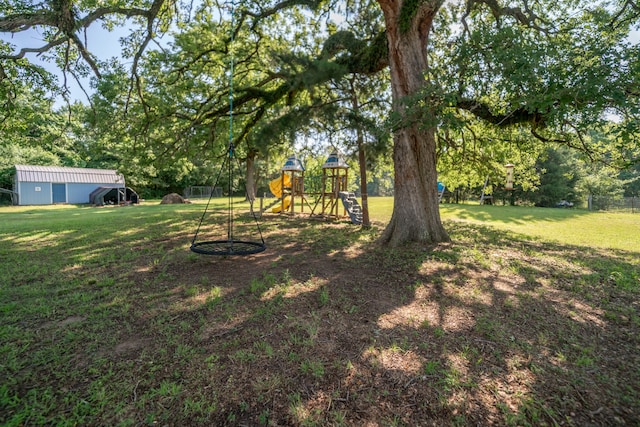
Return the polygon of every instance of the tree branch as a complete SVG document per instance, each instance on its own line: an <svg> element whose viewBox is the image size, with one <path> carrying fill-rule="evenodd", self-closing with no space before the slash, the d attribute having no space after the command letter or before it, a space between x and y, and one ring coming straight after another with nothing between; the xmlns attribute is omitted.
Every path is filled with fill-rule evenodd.
<svg viewBox="0 0 640 427"><path fill-rule="evenodd" d="M49 10L44 9L33 13L28 13L14 14L3 17L0 17L0 32L12 32L12 33L25 31L35 26L56 26L55 15Z"/></svg>
<svg viewBox="0 0 640 427"><path fill-rule="evenodd" d="M69 38L65 36L66 37L61 37L39 48L22 48L17 54L13 55L0 55L0 59L15 60L21 59L28 53L34 53L38 54L46 52L55 47L65 43L69 41Z"/></svg>
<svg viewBox="0 0 640 427"><path fill-rule="evenodd" d="M613 16L611 24L613 28L617 27L619 22L623 24L626 22L637 20L640 16L640 5L636 1L632 0L626 0L623 4L619 11ZM623 19L620 19L627 13L627 9L630 9L628 16Z"/></svg>
<svg viewBox="0 0 640 427"><path fill-rule="evenodd" d="M500 5L498 0L467 0L467 7L463 19L463 23L466 29L466 23L464 20L470 13L474 6L481 4L488 6L496 20L497 23L500 24L500 18L504 16L510 16L523 25L537 30L546 33L548 30L549 23L533 12L529 7L528 0L522 0L523 2L524 9L517 7L504 7ZM540 25L544 23L544 27Z"/></svg>
<svg viewBox="0 0 640 427"><path fill-rule="evenodd" d="M281 10L295 6L305 6L309 7L313 9L316 8L322 4L322 0L283 0L269 8L265 8L258 12L253 12L245 9L240 13L243 15L249 16L257 20L265 18L271 16L275 14Z"/></svg>
<svg viewBox="0 0 640 427"><path fill-rule="evenodd" d="M489 106L476 100L468 99L460 99L455 103L455 107L468 111L477 117L489 123L499 126L507 126L524 123L531 123L542 124L544 120L542 114L538 112L532 112L522 107L515 109L506 114L495 114L490 110Z"/></svg>
<svg viewBox="0 0 640 427"><path fill-rule="evenodd" d="M18 60L24 57L27 53L43 53L68 42L72 42L83 59L89 66L97 77L102 77L99 68L93 57L79 37L78 32L87 28L96 21L111 15L116 15L129 18L136 17L147 18L146 34L134 57L132 74L135 78L139 61L144 51L153 37L153 25L165 4L175 2L175 0L154 0L151 6L147 9L135 7L128 8L115 6L111 7L99 7L81 18L77 18L72 0L58 0L50 2L43 2L34 7L33 11L26 12L0 17L0 32L22 32L34 27L49 27L59 30L46 45L37 48L29 47L22 48L17 54L0 54L0 59ZM64 67L69 67L66 60Z"/></svg>
<svg viewBox="0 0 640 427"><path fill-rule="evenodd" d="M97 77L100 78L101 74L97 65L92 55L88 51L82 42L76 34L72 34L70 39L75 45L84 60L91 68Z"/></svg>

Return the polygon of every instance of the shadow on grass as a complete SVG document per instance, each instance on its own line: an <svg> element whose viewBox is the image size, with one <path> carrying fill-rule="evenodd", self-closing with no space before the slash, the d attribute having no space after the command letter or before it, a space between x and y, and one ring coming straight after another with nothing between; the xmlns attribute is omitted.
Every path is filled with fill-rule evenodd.
<svg viewBox="0 0 640 427"><path fill-rule="evenodd" d="M46 229L0 237L0 252L12 266L2 275L2 325L4 373L0 375L0 420L6 424L67 423L85 424L248 425L472 425L611 424L637 424L640 399L640 309L639 305L640 267L632 254L533 242L516 235L474 225L447 223L454 243L427 247L383 248L376 244L379 229L364 231L352 226L278 217L262 224L268 250L252 257L204 257L187 251L198 210L166 209L150 223L145 220L151 214L113 217L112 221L86 229L85 224L40 238L41 245L29 244L29 239L47 235ZM119 231L108 233L116 218L121 221ZM207 224L205 232L218 233L219 225Z"/></svg>

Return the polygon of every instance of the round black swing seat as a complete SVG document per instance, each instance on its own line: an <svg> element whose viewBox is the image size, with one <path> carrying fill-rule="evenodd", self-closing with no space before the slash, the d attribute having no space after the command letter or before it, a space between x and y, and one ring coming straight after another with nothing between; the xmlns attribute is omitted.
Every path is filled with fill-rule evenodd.
<svg viewBox="0 0 640 427"><path fill-rule="evenodd" d="M249 255L259 253L266 249L266 245L261 242L238 241L234 240L220 240L216 241L206 241L194 243L190 246L191 251L199 254L210 255Z"/></svg>

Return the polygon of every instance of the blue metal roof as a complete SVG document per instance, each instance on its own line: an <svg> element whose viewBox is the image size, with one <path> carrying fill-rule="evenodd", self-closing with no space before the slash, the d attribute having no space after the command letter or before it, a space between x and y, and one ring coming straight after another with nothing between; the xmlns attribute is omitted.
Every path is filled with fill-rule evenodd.
<svg viewBox="0 0 640 427"><path fill-rule="evenodd" d="M16 171L16 180L20 182L43 182L66 183L102 183L100 184L115 183L125 185L124 176L113 170L82 168L76 168L52 166L43 166L15 165Z"/></svg>
<svg viewBox="0 0 640 427"><path fill-rule="evenodd" d="M323 169L330 168L348 169L349 168L348 164L344 161L337 151L333 151L329 156L323 165Z"/></svg>
<svg viewBox="0 0 640 427"><path fill-rule="evenodd" d="M299 160L295 154L291 156L290 156L285 163L285 164L282 169L282 171L304 171L305 169L300 160L300 158Z"/></svg>

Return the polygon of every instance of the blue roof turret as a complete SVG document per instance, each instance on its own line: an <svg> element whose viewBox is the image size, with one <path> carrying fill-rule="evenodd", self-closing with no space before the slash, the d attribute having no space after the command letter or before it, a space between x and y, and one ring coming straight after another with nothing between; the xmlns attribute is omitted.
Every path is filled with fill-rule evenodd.
<svg viewBox="0 0 640 427"><path fill-rule="evenodd" d="M348 169L349 167L347 163L338 155L337 151L333 151L329 156L323 165L323 168L335 168Z"/></svg>
<svg viewBox="0 0 640 427"><path fill-rule="evenodd" d="M295 154L291 156L287 159L287 160L282 168L282 171L304 171L305 169L300 160L300 158L299 160Z"/></svg>

